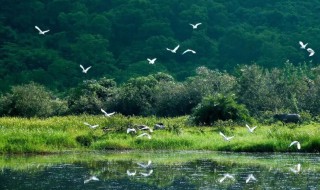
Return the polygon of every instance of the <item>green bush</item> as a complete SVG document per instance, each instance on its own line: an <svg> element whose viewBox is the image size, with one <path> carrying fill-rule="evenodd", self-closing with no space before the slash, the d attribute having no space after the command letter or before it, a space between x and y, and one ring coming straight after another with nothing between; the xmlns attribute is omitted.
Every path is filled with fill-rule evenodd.
<svg viewBox="0 0 320 190"><path fill-rule="evenodd" d="M244 121L251 122L251 118L248 111L245 107L244 105L238 104L235 100L235 99L234 95L229 95L215 94L217 95L204 97L202 101L202 102L196 106L190 118L194 124L201 125L213 125L214 122L220 120L225 121L229 120L233 120L239 122Z"/></svg>

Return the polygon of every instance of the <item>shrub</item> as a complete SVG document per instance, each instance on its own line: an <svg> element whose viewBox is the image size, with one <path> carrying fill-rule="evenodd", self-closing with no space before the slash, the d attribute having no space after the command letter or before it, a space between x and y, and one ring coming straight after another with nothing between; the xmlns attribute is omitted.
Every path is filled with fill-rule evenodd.
<svg viewBox="0 0 320 190"><path fill-rule="evenodd" d="M224 121L228 120L241 121L239 122L244 121L251 122L251 118L248 111L245 107L244 105L238 104L235 100L235 99L234 95L227 95L225 96L221 94L217 94L213 96L208 96L204 98L203 99L200 104L197 105L193 111L191 118L192 122L198 125L211 125L216 121L220 120Z"/></svg>

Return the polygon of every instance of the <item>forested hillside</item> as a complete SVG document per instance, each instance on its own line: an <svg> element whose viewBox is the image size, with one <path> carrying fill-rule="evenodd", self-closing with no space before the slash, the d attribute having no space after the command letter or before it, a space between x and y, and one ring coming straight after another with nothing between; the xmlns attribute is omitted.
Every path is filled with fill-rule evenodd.
<svg viewBox="0 0 320 190"><path fill-rule="evenodd" d="M77 85L84 80L104 77L113 78L118 82L124 82L133 77L144 76L162 71L169 74L179 81L194 74L197 67L205 66L211 69L226 70L232 72L234 67L238 64L250 64L255 63L265 68L282 67L287 59L295 65L305 62L315 65L319 62L317 52L320 46L320 21L319 17L320 1L316 0L303 1L297 0L284 0L280 1L268 0L168 0L31 0L24 1L8 0L1 0L0 15L0 91L8 90L10 86L33 81L44 85L52 90L64 91ZM305 50L300 49L298 42L302 40L315 50L316 54L310 58ZM87 75L81 72L80 63L85 67L92 66ZM180 47L175 55L166 49L176 47L180 43ZM50 31L44 35L39 35L35 27ZM147 58L157 58L156 63L152 65L148 64ZM187 49L194 49L197 53L180 54ZM193 29L189 23L194 23L202 22L197 29Z"/></svg>

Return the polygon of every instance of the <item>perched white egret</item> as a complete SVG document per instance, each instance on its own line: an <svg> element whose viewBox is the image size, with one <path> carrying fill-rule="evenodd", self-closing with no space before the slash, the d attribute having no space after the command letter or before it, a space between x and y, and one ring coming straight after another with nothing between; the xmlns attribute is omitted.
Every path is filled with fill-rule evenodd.
<svg viewBox="0 0 320 190"><path fill-rule="evenodd" d="M189 52L194 53L192 54L197 54L195 53L197 52L191 49L189 49L185 50L182 54L183 55Z"/></svg>
<svg viewBox="0 0 320 190"><path fill-rule="evenodd" d="M88 126L92 129L94 129L98 127L100 125L92 125L86 122L83 123Z"/></svg>
<svg viewBox="0 0 320 190"><path fill-rule="evenodd" d="M257 126L250 128L250 127L247 123L246 126L248 128L249 132L253 133L253 132L257 127Z"/></svg>
<svg viewBox="0 0 320 190"><path fill-rule="evenodd" d="M235 136L227 137L221 132L218 133L225 139L223 140L229 141Z"/></svg>
<svg viewBox="0 0 320 190"><path fill-rule="evenodd" d="M144 137L142 136L147 136L148 139L151 139L151 135L147 133L143 133L139 135L138 134L137 138Z"/></svg>
<svg viewBox="0 0 320 190"><path fill-rule="evenodd" d="M92 66L90 66L86 68L85 68L80 64L81 69L82 67L82 72L86 74L91 67Z"/></svg>
<svg viewBox="0 0 320 190"><path fill-rule="evenodd" d="M147 58L147 59L149 63L150 64L154 64L157 59L158 58L151 59Z"/></svg>
<svg viewBox="0 0 320 190"><path fill-rule="evenodd" d="M249 174L246 180L246 183L250 182L250 180L258 181L257 180L253 175L254 174Z"/></svg>
<svg viewBox="0 0 320 190"><path fill-rule="evenodd" d="M297 149L299 149L300 151L301 147L300 142L298 141L295 141L291 142L292 143L288 146L290 147L295 144L297 144Z"/></svg>
<svg viewBox="0 0 320 190"><path fill-rule="evenodd" d="M188 24L191 25L193 29L197 29L198 26L202 24L203 23L190 24L192 23Z"/></svg>
<svg viewBox="0 0 320 190"><path fill-rule="evenodd" d="M99 181L99 180L96 176L92 176L88 179L84 180L84 184L85 184L91 181Z"/></svg>
<svg viewBox="0 0 320 190"><path fill-rule="evenodd" d="M139 130L149 130L152 134L153 130L151 128L145 125L140 125L139 128Z"/></svg>
<svg viewBox="0 0 320 190"><path fill-rule="evenodd" d="M227 173L228 174L224 174L224 178L223 176L219 181L221 183L226 179L228 178L234 180L235 180L234 176Z"/></svg>
<svg viewBox="0 0 320 190"><path fill-rule="evenodd" d="M44 35L46 35L44 34L50 31L51 30L47 30L43 31L37 26L34 27L39 31L39 34Z"/></svg>
<svg viewBox="0 0 320 190"><path fill-rule="evenodd" d="M149 168L151 165L152 161L150 159L147 164L139 163L137 163L140 167L145 168Z"/></svg>
<svg viewBox="0 0 320 190"><path fill-rule="evenodd" d="M131 173L128 169L127 171L127 175L130 176L135 176L136 175L136 171L132 172Z"/></svg>
<svg viewBox="0 0 320 190"><path fill-rule="evenodd" d="M173 52L171 53L176 53L176 52L180 46L181 45L178 45L173 49L166 48L166 50Z"/></svg>
<svg viewBox="0 0 320 190"><path fill-rule="evenodd" d="M113 116L111 115L115 114L115 112L109 113L108 113L103 109L101 107L101 112L104 113L105 116L108 117Z"/></svg>
<svg viewBox="0 0 320 190"><path fill-rule="evenodd" d="M150 176L153 172L153 170L151 170L147 173L144 173L140 172L141 175L145 177Z"/></svg>
<svg viewBox="0 0 320 190"><path fill-rule="evenodd" d="M308 43L305 44L301 41L299 41L299 43L301 47L301 49L305 49L308 44Z"/></svg>
<svg viewBox="0 0 320 190"><path fill-rule="evenodd" d="M127 128L127 133L131 133L132 132L136 133L136 129L134 128Z"/></svg>
<svg viewBox="0 0 320 190"><path fill-rule="evenodd" d="M313 49L309 48L307 48L308 53L309 51L309 56L313 56L315 53L315 51Z"/></svg>
<svg viewBox="0 0 320 190"><path fill-rule="evenodd" d="M291 171L296 174L299 173L300 173L301 169L301 164L300 163L298 164L293 168L290 168Z"/></svg>

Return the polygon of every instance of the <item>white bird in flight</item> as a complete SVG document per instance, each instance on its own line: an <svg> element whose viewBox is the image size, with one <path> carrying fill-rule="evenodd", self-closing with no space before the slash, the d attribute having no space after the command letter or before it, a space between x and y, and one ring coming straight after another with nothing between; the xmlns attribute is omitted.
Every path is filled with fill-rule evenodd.
<svg viewBox="0 0 320 190"><path fill-rule="evenodd" d="M128 169L127 172L128 177L129 176L133 176L136 175L136 171L132 172L131 173Z"/></svg>
<svg viewBox="0 0 320 190"><path fill-rule="evenodd" d="M221 132L218 133L225 139L223 140L229 141L235 136L227 137Z"/></svg>
<svg viewBox="0 0 320 190"><path fill-rule="evenodd" d="M152 134L153 130L151 128L145 125L141 125L139 129L142 130L149 130Z"/></svg>
<svg viewBox="0 0 320 190"><path fill-rule="evenodd" d="M151 139L151 135L147 133L143 133L139 135L138 134L137 138L144 137L142 136L147 136L148 139Z"/></svg>
<svg viewBox="0 0 320 190"><path fill-rule="evenodd" d="M315 53L315 51L313 49L309 48L307 48L307 51L310 53L309 56L313 56Z"/></svg>
<svg viewBox="0 0 320 190"><path fill-rule="evenodd" d="M301 47L301 49L305 49L308 44L309 43L303 44L302 40L301 42L300 40L299 43Z"/></svg>
<svg viewBox="0 0 320 190"><path fill-rule="evenodd" d="M301 145L300 145L299 141L295 141L291 142L292 143L288 146L290 147L295 144L297 144L297 149L301 150L299 149L301 149Z"/></svg>
<svg viewBox="0 0 320 190"><path fill-rule="evenodd" d="M157 58L151 59L147 58L147 59L149 63L150 64L154 64Z"/></svg>
<svg viewBox="0 0 320 190"><path fill-rule="evenodd" d="M257 126L250 128L248 124L246 124L247 129L248 127L249 132L253 133L253 132L257 127Z"/></svg>
<svg viewBox="0 0 320 190"><path fill-rule="evenodd" d="M86 74L91 67L92 66L90 66L86 68L85 68L80 64L81 69L82 67L82 72Z"/></svg>
<svg viewBox="0 0 320 190"><path fill-rule="evenodd" d="M96 176L92 176L88 179L84 180L84 184L85 184L91 181L99 181L99 180Z"/></svg>
<svg viewBox="0 0 320 190"><path fill-rule="evenodd" d="M83 123L88 126L92 129L94 129L100 125L92 125L86 122Z"/></svg>
<svg viewBox="0 0 320 190"><path fill-rule="evenodd" d="M150 159L147 164L137 163L139 166L143 168L147 168L151 166L152 161Z"/></svg>
<svg viewBox="0 0 320 190"><path fill-rule="evenodd" d="M247 183L251 180L255 180L256 182L256 178L252 175L254 174L249 174L246 180L246 184Z"/></svg>
<svg viewBox="0 0 320 190"><path fill-rule="evenodd" d="M221 183L226 179L228 178L234 180L235 180L233 175L231 175L227 173L228 174L224 174L224 178L223 176L219 181Z"/></svg>
<svg viewBox="0 0 320 190"><path fill-rule="evenodd" d="M127 133L133 132L136 133L136 129L132 128L127 128Z"/></svg>
<svg viewBox="0 0 320 190"><path fill-rule="evenodd" d="M197 29L198 26L202 24L202 23L191 24L190 22L190 26L191 25L193 29Z"/></svg>
<svg viewBox="0 0 320 190"><path fill-rule="evenodd" d="M37 26L34 27L39 31L39 34L44 35L46 35L44 34L50 31L51 30L47 30L43 31Z"/></svg>
<svg viewBox="0 0 320 190"><path fill-rule="evenodd" d="M183 55L186 53L190 52L194 54L196 54L196 51L195 51L191 49L189 49L185 50L182 54Z"/></svg>
<svg viewBox="0 0 320 190"><path fill-rule="evenodd" d="M301 169L301 164L300 163L298 164L293 168L290 168L291 171L296 174L299 173L300 173Z"/></svg>
<svg viewBox="0 0 320 190"><path fill-rule="evenodd" d="M140 172L141 175L145 177L150 176L153 172L153 170L151 170L147 173L144 173Z"/></svg>
<svg viewBox="0 0 320 190"><path fill-rule="evenodd" d="M178 45L173 49L166 48L166 50L173 52L171 53L176 53L176 52L180 46L181 45Z"/></svg>
<svg viewBox="0 0 320 190"><path fill-rule="evenodd" d="M113 116L111 115L115 114L115 112L109 113L108 113L104 110L101 108L101 112L104 113L105 116L108 117Z"/></svg>

